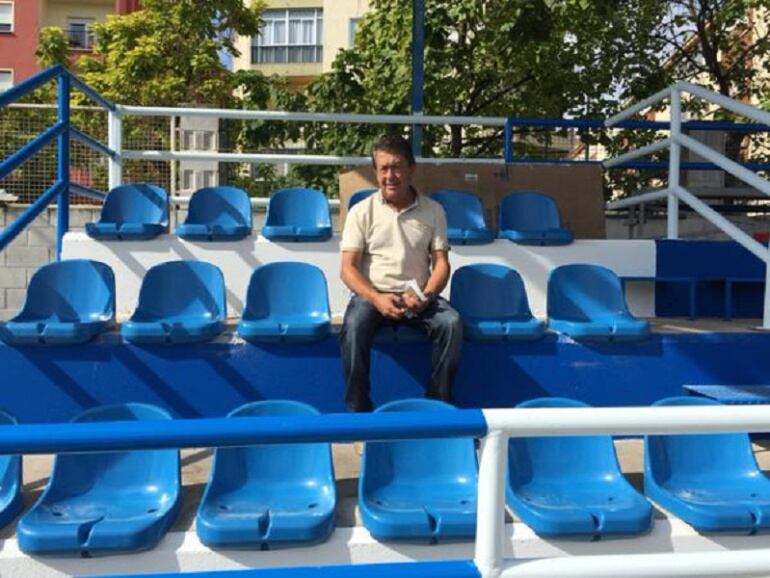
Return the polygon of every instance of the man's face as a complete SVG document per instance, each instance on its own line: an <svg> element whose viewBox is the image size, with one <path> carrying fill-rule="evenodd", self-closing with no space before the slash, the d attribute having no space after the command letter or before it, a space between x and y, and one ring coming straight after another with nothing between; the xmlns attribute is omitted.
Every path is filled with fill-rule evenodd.
<svg viewBox="0 0 770 578"><path fill-rule="evenodd" d="M389 153L385 151L376 151L374 155L374 161L377 180L384 197L387 201L407 198L410 192L413 171L413 167L409 165L407 159L402 156Z"/></svg>

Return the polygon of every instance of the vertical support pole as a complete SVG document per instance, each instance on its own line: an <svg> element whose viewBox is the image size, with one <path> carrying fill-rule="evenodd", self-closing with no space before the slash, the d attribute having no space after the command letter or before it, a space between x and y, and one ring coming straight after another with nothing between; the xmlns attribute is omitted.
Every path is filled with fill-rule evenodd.
<svg viewBox="0 0 770 578"><path fill-rule="evenodd" d="M765 264L765 288L764 292L763 315L762 324L761 328L764 330L770 330L770 241L768 241L768 251Z"/></svg>
<svg viewBox="0 0 770 578"><path fill-rule="evenodd" d="M65 71L58 76L58 121L63 124L63 129L58 138L57 179L62 186L57 202L57 260L61 260L64 236L69 228L70 161L70 74Z"/></svg>
<svg viewBox="0 0 770 578"><path fill-rule="evenodd" d="M507 466L507 450L508 436L500 431L492 431L482 441L480 456L477 509L477 524L474 562L483 578L496 578L502 570L504 561L505 519L505 477Z"/></svg>
<svg viewBox="0 0 770 578"><path fill-rule="evenodd" d="M115 152L115 156L109 159L108 170L108 186L110 190L122 184L122 117L119 110L112 110L108 112L108 147Z"/></svg>
<svg viewBox="0 0 770 578"><path fill-rule="evenodd" d="M670 123L670 135L671 139L668 184L669 190L667 212L667 239L675 239L679 238L679 200L674 192L680 185L680 171L681 147L679 140L681 133L681 93L675 85L671 90Z"/></svg>
<svg viewBox="0 0 770 578"><path fill-rule="evenodd" d="M412 114L416 116L422 116L424 111L424 54L425 0L413 0L412 58ZM415 157L421 156L422 146L422 125L414 124L412 128L412 149Z"/></svg>
<svg viewBox="0 0 770 578"><path fill-rule="evenodd" d="M512 120L510 117L506 119L504 130L504 161L507 163L511 163L513 160L513 142L512 144L513 132Z"/></svg>

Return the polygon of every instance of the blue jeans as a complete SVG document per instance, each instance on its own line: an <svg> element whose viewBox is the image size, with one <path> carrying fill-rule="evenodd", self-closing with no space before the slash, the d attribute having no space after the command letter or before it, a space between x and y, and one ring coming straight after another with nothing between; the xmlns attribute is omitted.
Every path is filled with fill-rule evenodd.
<svg viewBox="0 0 770 578"><path fill-rule="evenodd" d="M365 412L373 409L370 393L370 361L372 344L379 327L396 324L404 324L424 331L432 342L432 371L425 397L452 402L452 384L459 364L463 334L461 318L445 299L437 298L419 315L413 318L394 321L383 316L372 304L354 294L347 307L340 336L341 351L346 384L345 401L348 408L355 412Z"/></svg>

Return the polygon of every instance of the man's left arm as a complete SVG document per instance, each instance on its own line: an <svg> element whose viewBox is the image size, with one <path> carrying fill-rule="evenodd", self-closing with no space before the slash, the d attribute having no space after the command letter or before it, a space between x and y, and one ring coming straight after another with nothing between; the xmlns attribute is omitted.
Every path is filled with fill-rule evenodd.
<svg viewBox="0 0 770 578"><path fill-rule="evenodd" d="M431 270L431 274L423 290L424 293L435 298L444 290L449 280L451 269L447 250L434 250L431 254L431 259L432 265Z"/></svg>

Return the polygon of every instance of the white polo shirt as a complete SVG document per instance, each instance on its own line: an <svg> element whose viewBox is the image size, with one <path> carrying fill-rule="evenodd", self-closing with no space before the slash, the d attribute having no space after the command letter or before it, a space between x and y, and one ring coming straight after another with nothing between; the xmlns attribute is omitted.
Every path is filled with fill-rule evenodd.
<svg viewBox="0 0 770 578"><path fill-rule="evenodd" d="M430 275L430 256L433 251L448 249L446 217L443 207L428 197L417 194L414 204L399 212L386 202L379 190L357 204L348 212L343 231L341 247L342 251L362 252L361 271L377 290L385 292L402 292L407 281L416 280L420 287L424 287Z"/></svg>

